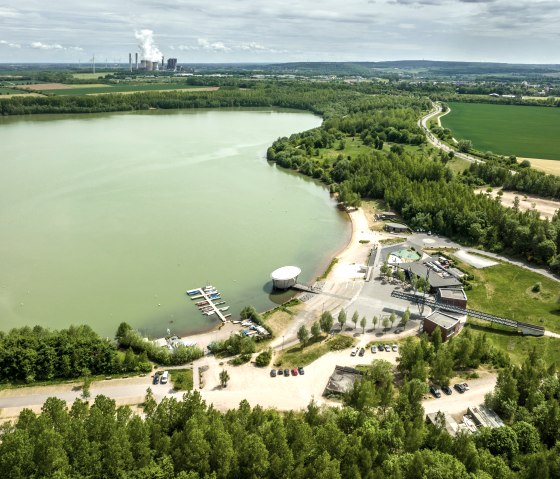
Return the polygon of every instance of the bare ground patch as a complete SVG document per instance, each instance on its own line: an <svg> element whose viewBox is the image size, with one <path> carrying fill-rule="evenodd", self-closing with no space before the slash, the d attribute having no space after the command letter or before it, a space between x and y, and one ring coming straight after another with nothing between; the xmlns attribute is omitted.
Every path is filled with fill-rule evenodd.
<svg viewBox="0 0 560 479"><path fill-rule="evenodd" d="M560 201L551 200L518 192L502 191L501 203L504 206L512 208L514 204L515 197L519 197L519 210L526 211L534 209L540 213L540 217L550 219L559 208L560 210ZM486 192L486 189L479 189L475 192L489 194L495 198L500 190L501 189L495 189L491 192ZM558 162L560 167L560 162Z"/></svg>

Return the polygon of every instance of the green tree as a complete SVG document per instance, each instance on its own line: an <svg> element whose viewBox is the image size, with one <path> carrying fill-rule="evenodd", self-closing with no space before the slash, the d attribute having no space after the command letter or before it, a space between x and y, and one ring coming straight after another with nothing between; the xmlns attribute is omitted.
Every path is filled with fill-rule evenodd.
<svg viewBox="0 0 560 479"><path fill-rule="evenodd" d="M219 374L220 383L222 388L228 387L227 386L227 384L230 378L229 374L228 374L227 370L222 370Z"/></svg>
<svg viewBox="0 0 560 479"><path fill-rule="evenodd" d="M432 362L431 373L434 382L442 386L448 386L451 378L453 377L453 357L447 348L440 348L437 352Z"/></svg>
<svg viewBox="0 0 560 479"><path fill-rule="evenodd" d="M391 324L391 327L393 327L395 322L397 318L396 314L393 311L390 316L389 320Z"/></svg>
<svg viewBox="0 0 560 479"><path fill-rule="evenodd" d="M362 328L362 334L366 333L365 332L365 329L367 322L366 318L367 317L363 316L360 321L360 325Z"/></svg>
<svg viewBox="0 0 560 479"><path fill-rule="evenodd" d="M443 342L441 328L437 325L431 336L432 343L434 346L434 350L437 352L440 348Z"/></svg>
<svg viewBox="0 0 560 479"><path fill-rule="evenodd" d="M389 327L390 323L390 319L386 316L382 319L382 324L384 329L387 330Z"/></svg>
<svg viewBox="0 0 560 479"><path fill-rule="evenodd" d="M319 322L316 321L312 324L311 329L311 335L313 339L313 340L317 341L319 338L321 334L321 327L319 323Z"/></svg>
<svg viewBox="0 0 560 479"><path fill-rule="evenodd" d="M404 328L406 328L406 326L408 323L410 319L411 314L409 309L408 306L404 313L401 321Z"/></svg>
<svg viewBox="0 0 560 479"><path fill-rule="evenodd" d="M354 324L354 329L356 329L357 324L359 320L359 315L357 310L353 313L352 317L352 321Z"/></svg>
<svg viewBox="0 0 560 479"><path fill-rule="evenodd" d="M334 320L330 312L326 311L322 313L320 320L320 325L321 329L324 333L328 334L330 333L334 323Z"/></svg>
<svg viewBox="0 0 560 479"><path fill-rule="evenodd" d="M473 147L472 141L470 140L459 140L458 145L457 144L459 152L464 152L466 153L470 151Z"/></svg>
<svg viewBox="0 0 560 479"><path fill-rule="evenodd" d="M374 328L375 329L379 321L379 318L375 315L374 314L372 321Z"/></svg>
<svg viewBox="0 0 560 479"><path fill-rule="evenodd" d="M309 338L309 332L303 324L299 329L297 333L298 340L300 341L302 349L306 344Z"/></svg>
<svg viewBox="0 0 560 479"><path fill-rule="evenodd" d="M344 309L341 309L338 315L337 320L340 325L340 330L342 331L347 320L347 318L346 313Z"/></svg>

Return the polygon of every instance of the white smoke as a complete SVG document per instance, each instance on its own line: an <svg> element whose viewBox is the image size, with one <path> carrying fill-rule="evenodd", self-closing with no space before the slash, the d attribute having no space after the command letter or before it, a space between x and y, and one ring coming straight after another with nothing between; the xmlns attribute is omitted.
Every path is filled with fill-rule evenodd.
<svg viewBox="0 0 560 479"><path fill-rule="evenodd" d="M141 52L141 59L150 61L155 62L159 62L163 56L161 51L154 45L153 34L153 30L144 29L143 30L135 31L135 36L138 42L138 45Z"/></svg>

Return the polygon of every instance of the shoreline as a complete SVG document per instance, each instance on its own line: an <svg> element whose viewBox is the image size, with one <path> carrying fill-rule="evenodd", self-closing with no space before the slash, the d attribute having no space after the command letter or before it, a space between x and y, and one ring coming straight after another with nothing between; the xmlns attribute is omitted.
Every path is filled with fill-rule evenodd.
<svg viewBox="0 0 560 479"><path fill-rule="evenodd" d="M358 249L364 249L364 247L371 249L376 243L370 239L370 243L363 244L359 241L367 238L364 235L370 236L376 234L369 229L366 213L362 207L350 212L345 211L346 216L350 222L350 232L348 236L348 240L345 245L336 251L334 255L330 256L330 260L323 271L326 272L330 265L333 259L348 256L352 257L356 255ZM219 324L209 330L189 335L179 336L182 340L196 341L197 345L204 349L214 340L223 340L228 338L232 334L242 329L242 325L229 322ZM345 266L344 262L338 262L331 270L323 281L347 277L348 273L345 268L340 268ZM279 305L269 310L270 311L283 306ZM160 341L165 338L157 338L152 341ZM290 299L297 299L297 294ZM282 336L277 335L275 339ZM315 276L315 282L318 276Z"/></svg>

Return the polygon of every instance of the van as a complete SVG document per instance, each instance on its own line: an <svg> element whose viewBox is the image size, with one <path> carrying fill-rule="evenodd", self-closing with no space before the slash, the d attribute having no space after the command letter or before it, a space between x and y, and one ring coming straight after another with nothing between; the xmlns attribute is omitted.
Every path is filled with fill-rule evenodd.
<svg viewBox="0 0 560 479"><path fill-rule="evenodd" d="M164 371L161 376L160 383L162 384L166 384L168 381L169 375L168 371Z"/></svg>

